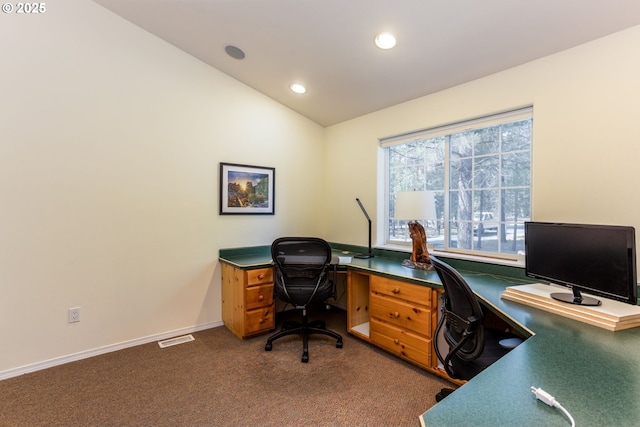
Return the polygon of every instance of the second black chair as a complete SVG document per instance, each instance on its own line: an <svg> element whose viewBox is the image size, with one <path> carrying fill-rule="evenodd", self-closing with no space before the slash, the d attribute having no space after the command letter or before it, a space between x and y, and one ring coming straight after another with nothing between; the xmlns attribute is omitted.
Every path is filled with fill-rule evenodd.
<svg viewBox="0 0 640 427"><path fill-rule="evenodd" d="M322 239L311 237L286 237L277 239L272 243L271 251L274 268L274 286L276 297L284 302L291 303L296 309L301 310L302 316L300 323L285 322L281 330L268 338L265 348L266 352L272 350L273 341L285 336L296 334L302 335L303 341L303 352L301 361L305 363L309 361L308 346L309 334L324 334L337 339L336 348L342 348L343 343L341 335L327 329L324 321L316 321L309 323L307 313L309 305L316 302L322 302L335 295L335 284L329 275L330 271L332 255L330 245Z"/></svg>
<svg viewBox="0 0 640 427"><path fill-rule="evenodd" d="M512 343L505 345L500 342L515 337L502 331L483 327L484 312L475 295L465 280L454 268L432 256L431 261L444 287L444 308L436 332L435 350L438 358L449 376L454 379L469 380L503 356L513 347ZM446 357L442 356L437 343L438 336L442 328L444 338L449 346ZM452 389L444 388L435 396L438 402L451 393Z"/></svg>

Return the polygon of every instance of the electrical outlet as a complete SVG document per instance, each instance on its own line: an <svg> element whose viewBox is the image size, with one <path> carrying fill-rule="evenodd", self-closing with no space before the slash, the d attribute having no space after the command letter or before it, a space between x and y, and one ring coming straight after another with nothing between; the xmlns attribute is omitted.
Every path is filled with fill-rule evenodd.
<svg viewBox="0 0 640 427"><path fill-rule="evenodd" d="M80 307L77 307L73 308L69 308L68 313L68 323L72 323L79 322L80 320Z"/></svg>

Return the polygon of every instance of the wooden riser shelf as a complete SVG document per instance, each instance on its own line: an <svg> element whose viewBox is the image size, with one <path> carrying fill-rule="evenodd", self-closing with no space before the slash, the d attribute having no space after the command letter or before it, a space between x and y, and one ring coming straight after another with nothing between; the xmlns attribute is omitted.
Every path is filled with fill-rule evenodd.
<svg viewBox="0 0 640 427"><path fill-rule="evenodd" d="M602 301L602 306L581 306L557 301L549 296L554 292L571 291L564 288L557 287L539 283L507 287L501 297L504 299L513 301L585 323L613 331L623 330L640 326L640 307L599 297L596 297Z"/></svg>

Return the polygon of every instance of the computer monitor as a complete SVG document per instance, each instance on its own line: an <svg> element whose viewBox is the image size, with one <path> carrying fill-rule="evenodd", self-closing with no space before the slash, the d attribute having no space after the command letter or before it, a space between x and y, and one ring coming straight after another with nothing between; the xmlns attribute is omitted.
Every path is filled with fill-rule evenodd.
<svg viewBox="0 0 640 427"><path fill-rule="evenodd" d="M587 305L601 305L601 300L581 295L582 292L632 304L637 305L637 292L635 228L628 226L539 222L525 222L525 272L527 276L572 288L572 293L552 293L551 297L557 300L574 304Z"/></svg>

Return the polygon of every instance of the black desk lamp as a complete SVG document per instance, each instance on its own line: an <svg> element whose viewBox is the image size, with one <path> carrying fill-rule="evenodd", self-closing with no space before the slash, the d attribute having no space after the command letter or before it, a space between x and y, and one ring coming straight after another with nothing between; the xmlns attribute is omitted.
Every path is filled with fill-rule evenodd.
<svg viewBox="0 0 640 427"><path fill-rule="evenodd" d="M375 257L372 253L372 246L371 242L372 236L372 222L367 212L358 197L356 200L361 209L365 216L368 221L368 254L358 254L354 255L354 258L365 259Z"/></svg>

